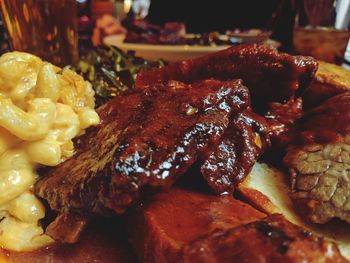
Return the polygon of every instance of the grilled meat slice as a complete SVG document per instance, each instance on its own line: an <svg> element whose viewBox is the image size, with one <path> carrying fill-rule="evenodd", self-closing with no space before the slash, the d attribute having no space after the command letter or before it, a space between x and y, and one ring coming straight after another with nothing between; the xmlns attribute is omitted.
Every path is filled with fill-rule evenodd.
<svg viewBox="0 0 350 263"><path fill-rule="evenodd" d="M263 152L269 142L267 133L269 129L266 120L262 117L255 114L249 108L238 114L232 119L223 139L218 146L215 147L201 166L201 173L213 190L218 194L227 193L232 193L235 185L245 178L246 176L251 170L257 159Z"/></svg>
<svg viewBox="0 0 350 263"><path fill-rule="evenodd" d="M217 230L194 241L186 245L183 249L178 262L204 263L247 262L327 262L349 262L340 255L339 251L335 245L322 239L299 227L288 222L280 215L274 214L264 219L243 225L227 230Z"/></svg>
<svg viewBox="0 0 350 263"><path fill-rule="evenodd" d="M220 196L209 194L205 192L194 192L183 188L173 187L171 190L162 192L150 197L131 208L126 215L126 222L130 240L136 254L141 262L145 263L176 262L181 262L178 258L182 248L191 242L217 229L225 230L264 218L266 215L229 195L224 195Z"/></svg>
<svg viewBox="0 0 350 263"><path fill-rule="evenodd" d="M281 215L272 215L268 217L250 206L228 195L220 196L214 196L204 192L195 192L175 187L169 191L160 193L137 205L128 212L126 220L131 243L140 261L145 263L198 262L298 262L348 262L340 256L335 245L311 234L303 229L288 222Z"/></svg>
<svg viewBox="0 0 350 263"><path fill-rule="evenodd" d="M78 150L74 156L60 165L49 170L37 183L35 189L38 195L47 200L52 209L61 213L101 214L111 210L119 214L123 213L127 207L135 201L144 187L151 188L167 188L197 160L206 158L209 150L220 142L228 126L230 117L242 111L249 105L249 97L248 90L238 81L225 81L209 80L196 83L190 86L177 82L169 82L165 85L159 85L116 98L99 109L102 124L90 130L78 139ZM66 217L60 215L57 219ZM59 222L53 222L57 226Z"/></svg>
<svg viewBox="0 0 350 263"><path fill-rule="evenodd" d="M310 218L312 222L321 223L325 223L331 219L337 217L350 223L350 111L350 93L346 92L329 99L321 105L307 112L303 118L299 121L293 144L290 146L284 159L285 163L289 169L292 181L292 187L294 191L293 197L298 201L299 206L304 208L303 211Z"/></svg>
<svg viewBox="0 0 350 263"><path fill-rule="evenodd" d="M281 102L286 101L296 94L300 95L307 85L311 80L317 69L317 61L311 57L293 56L286 54L279 54L275 48L266 45L250 44L248 45L237 45L222 51L195 59L173 63L165 67L157 69L153 69L138 73L135 85L137 89L147 85L151 85L160 81L177 80L187 83L192 83L198 80L211 78L223 80L236 79L242 79L244 84L249 88L252 96L252 104L254 109L265 107L267 102Z"/></svg>

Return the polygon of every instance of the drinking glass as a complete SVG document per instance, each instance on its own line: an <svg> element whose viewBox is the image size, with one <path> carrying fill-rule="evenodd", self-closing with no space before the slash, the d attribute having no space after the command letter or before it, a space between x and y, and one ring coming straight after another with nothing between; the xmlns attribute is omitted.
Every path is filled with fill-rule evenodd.
<svg viewBox="0 0 350 263"><path fill-rule="evenodd" d="M297 13L294 34L294 39L293 43L295 53L306 55L310 55L320 60L340 64L343 62L344 54L350 35L348 28L349 19L348 18L349 1L336 0L295 0Z"/></svg>
<svg viewBox="0 0 350 263"><path fill-rule="evenodd" d="M12 49L19 51L23 51L32 53L56 65L63 66L74 63L78 58L78 41L76 19L77 15L76 0L0 0L1 10L2 17L9 36Z"/></svg>

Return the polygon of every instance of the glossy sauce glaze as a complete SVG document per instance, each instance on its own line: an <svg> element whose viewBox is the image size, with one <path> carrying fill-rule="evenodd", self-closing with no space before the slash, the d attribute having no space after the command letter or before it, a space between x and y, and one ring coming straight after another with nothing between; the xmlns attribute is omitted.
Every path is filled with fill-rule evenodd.
<svg viewBox="0 0 350 263"><path fill-rule="evenodd" d="M172 82L154 87L149 87L124 96L120 96L109 102L100 110L101 124L81 137L77 147L79 149L74 156L62 164L52 169L40 178L36 185L36 193L47 200L51 208L60 214L55 222L49 226L50 234L53 238L70 242L71 238L62 237L62 228L66 228L67 222L65 214L73 212L88 215L92 213L101 214L111 212L121 214L138 199L139 195L145 187L156 189L169 187L192 166L195 162L206 158L208 151L219 144L229 124L231 117L245 109L249 104L249 97L248 90L238 80L230 81L207 80L191 85L187 85L177 82Z"/></svg>
<svg viewBox="0 0 350 263"><path fill-rule="evenodd" d="M232 194L236 185L248 175L257 159L264 151L269 144L268 127L266 120L253 112L249 108L238 114L232 118L221 143L210 152L209 157L206 159L201 167L201 173L213 190L218 194L224 194L222 193Z"/></svg>

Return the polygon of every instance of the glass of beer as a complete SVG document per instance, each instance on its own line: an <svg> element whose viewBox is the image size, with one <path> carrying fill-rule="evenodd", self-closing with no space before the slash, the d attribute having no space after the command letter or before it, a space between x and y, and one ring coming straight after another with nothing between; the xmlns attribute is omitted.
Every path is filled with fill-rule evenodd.
<svg viewBox="0 0 350 263"><path fill-rule="evenodd" d="M77 16L76 0L0 0L2 17L10 39L10 43L13 49L19 51L23 51L32 53L56 65L63 66L74 63L78 58L78 41L76 20Z"/></svg>

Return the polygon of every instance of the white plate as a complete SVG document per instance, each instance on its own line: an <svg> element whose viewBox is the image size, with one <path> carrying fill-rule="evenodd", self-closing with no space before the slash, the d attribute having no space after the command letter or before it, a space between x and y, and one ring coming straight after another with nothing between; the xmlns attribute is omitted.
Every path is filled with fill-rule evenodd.
<svg viewBox="0 0 350 263"><path fill-rule="evenodd" d="M118 47L124 51L132 50L136 51L136 55L144 58L148 60L152 60L163 59L167 61L171 62L199 57L203 55L225 49L231 46L226 45L218 46L200 46L178 45L157 45L145 44L123 43L125 35L112 35L104 38L103 42L107 45L113 45Z"/></svg>

